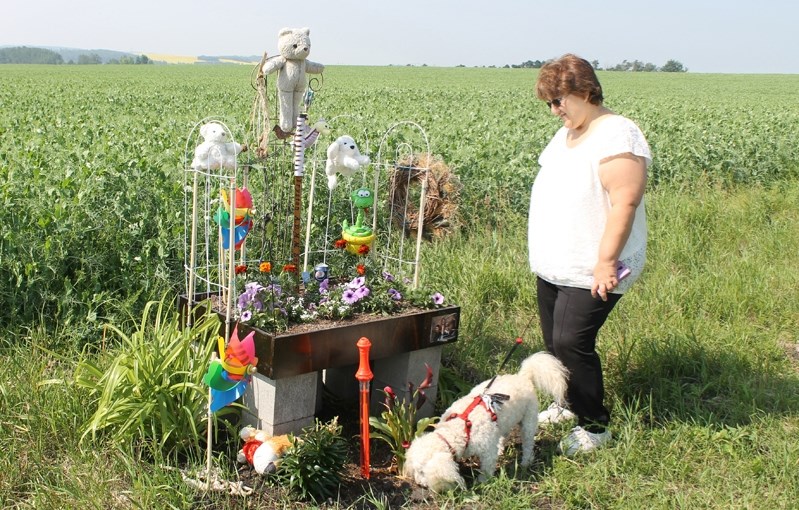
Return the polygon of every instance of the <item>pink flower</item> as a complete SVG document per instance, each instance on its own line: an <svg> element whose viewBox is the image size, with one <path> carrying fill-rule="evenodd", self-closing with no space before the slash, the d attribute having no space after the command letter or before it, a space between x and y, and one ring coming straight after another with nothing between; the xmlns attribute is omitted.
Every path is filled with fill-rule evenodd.
<svg viewBox="0 0 799 510"><path fill-rule="evenodd" d="M396 400L396 396L393 390L390 386L385 386L383 390L386 396L385 399L384 404L389 410L393 409Z"/></svg>

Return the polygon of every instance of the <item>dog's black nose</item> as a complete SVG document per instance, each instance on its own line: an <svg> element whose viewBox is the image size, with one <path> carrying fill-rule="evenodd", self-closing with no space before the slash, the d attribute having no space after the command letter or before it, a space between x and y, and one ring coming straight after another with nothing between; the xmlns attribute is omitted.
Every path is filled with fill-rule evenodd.
<svg viewBox="0 0 799 510"><path fill-rule="evenodd" d="M350 145L350 149L353 150L355 149L355 146L354 145Z"/></svg>

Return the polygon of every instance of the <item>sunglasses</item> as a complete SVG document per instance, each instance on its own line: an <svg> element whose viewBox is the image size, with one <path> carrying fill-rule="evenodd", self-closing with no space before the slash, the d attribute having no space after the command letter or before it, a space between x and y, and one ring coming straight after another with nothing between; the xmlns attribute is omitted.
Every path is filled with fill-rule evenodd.
<svg viewBox="0 0 799 510"><path fill-rule="evenodd" d="M546 101L546 104L549 109L551 109L553 105L557 108L561 107L562 104L565 98L565 95L564 97L553 99L549 101Z"/></svg>

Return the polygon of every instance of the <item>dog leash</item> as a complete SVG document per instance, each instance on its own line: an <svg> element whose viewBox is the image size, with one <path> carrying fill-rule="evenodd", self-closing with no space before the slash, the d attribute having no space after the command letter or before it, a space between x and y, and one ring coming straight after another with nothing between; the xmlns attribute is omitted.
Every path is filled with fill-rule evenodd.
<svg viewBox="0 0 799 510"><path fill-rule="evenodd" d="M489 382L484 389L483 393L484 395L494 382L504 367L505 366L516 349L523 341L521 337L517 337L514 344L509 351L502 362L497 372L493 378Z"/></svg>
<svg viewBox="0 0 799 510"><path fill-rule="evenodd" d="M516 349L523 341L523 337L532 322L533 316L531 316L527 323L522 331L521 335L516 338L514 344L506 355L494 377L491 379L484 389L483 393L484 395L494 382L497 377L509 360Z"/></svg>

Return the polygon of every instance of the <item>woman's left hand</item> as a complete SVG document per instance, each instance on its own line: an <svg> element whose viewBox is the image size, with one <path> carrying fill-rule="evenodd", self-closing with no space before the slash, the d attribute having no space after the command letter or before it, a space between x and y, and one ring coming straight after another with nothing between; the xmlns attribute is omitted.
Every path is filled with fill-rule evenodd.
<svg viewBox="0 0 799 510"><path fill-rule="evenodd" d="M598 263L594 269L594 281L591 290L592 298L600 297L603 301L607 301L608 297L608 293L612 292L618 285L618 279L616 273L616 264L612 263L608 264L604 263Z"/></svg>

